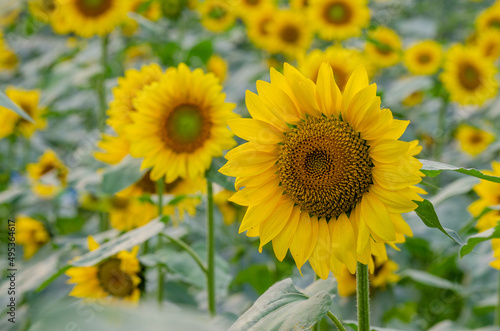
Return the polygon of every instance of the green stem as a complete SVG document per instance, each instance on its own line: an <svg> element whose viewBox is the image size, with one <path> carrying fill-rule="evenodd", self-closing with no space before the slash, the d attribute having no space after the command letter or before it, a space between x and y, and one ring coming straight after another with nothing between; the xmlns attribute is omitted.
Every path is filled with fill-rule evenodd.
<svg viewBox="0 0 500 331"><path fill-rule="evenodd" d="M495 310L495 325L500 325L500 270L498 273L498 286L497 293L498 299L497 304Z"/></svg>
<svg viewBox="0 0 500 331"><path fill-rule="evenodd" d="M208 306L211 317L216 315L215 281L215 253L214 230L213 207L213 188L211 180L207 180L207 286Z"/></svg>
<svg viewBox="0 0 500 331"><path fill-rule="evenodd" d="M106 109L107 109L105 87L105 82L107 66L108 50L109 39L109 35L107 35L102 38L101 51L101 60L100 58L102 72L100 77L98 81L97 91L99 99L99 108L98 121L98 125L100 132L104 132L105 127Z"/></svg>
<svg viewBox="0 0 500 331"><path fill-rule="evenodd" d="M359 262L357 264L356 278L357 290L357 304L358 326L358 331L370 331L370 318L369 295L369 279L368 266Z"/></svg>
<svg viewBox="0 0 500 331"><path fill-rule="evenodd" d="M345 327L344 327L340 321L334 314L329 311L328 310L327 315L332 321L335 325L339 331L346 331Z"/></svg>
<svg viewBox="0 0 500 331"><path fill-rule="evenodd" d="M158 215L160 219L163 215L163 191L165 183L165 177L161 177L157 182L158 205ZM162 265L158 265L158 302L161 307L163 301L164 283L164 273ZM161 248L162 242L162 237L158 235L158 243L157 250Z"/></svg>
<svg viewBox="0 0 500 331"><path fill-rule="evenodd" d="M194 260L198 265L203 272L206 276L208 272L207 268L200 257L199 256L192 248L183 241L179 239L174 238L166 234L161 234L165 237L170 241L178 246L187 252Z"/></svg>
<svg viewBox="0 0 500 331"><path fill-rule="evenodd" d="M109 229L108 225L107 214L104 212L99 212L99 226L100 232L103 232Z"/></svg>

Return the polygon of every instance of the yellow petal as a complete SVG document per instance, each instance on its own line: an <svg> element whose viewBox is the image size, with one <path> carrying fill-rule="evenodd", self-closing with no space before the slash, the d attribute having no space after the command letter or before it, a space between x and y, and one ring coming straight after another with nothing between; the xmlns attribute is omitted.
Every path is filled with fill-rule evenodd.
<svg viewBox="0 0 500 331"><path fill-rule="evenodd" d="M252 141L264 144L276 144L280 142L284 139L284 135L273 126L266 122L261 121L253 119L243 118L234 119L228 120L228 124L234 134L247 141Z"/></svg>
<svg viewBox="0 0 500 331"><path fill-rule="evenodd" d="M309 216L307 212L301 212L298 226L294 237L290 246L290 251L296 263L298 269L300 270L304 263L308 260L314 249L317 239L317 235L318 223L316 219L312 220Z"/></svg>
<svg viewBox="0 0 500 331"><path fill-rule="evenodd" d="M359 91L367 87L368 87L369 82L367 73L364 67L362 65L356 68L350 77L345 87L342 99L342 109L347 109L353 98Z"/></svg>
<svg viewBox="0 0 500 331"><path fill-rule="evenodd" d="M316 85L317 101L322 111L325 115L332 115L338 117L340 113L340 108L336 107L341 103L341 93L334 79L333 71L328 63L325 62L321 64L319 71Z"/></svg>
<svg viewBox="0 0 500 331"><path fill-rule="evenodd" d="M293 202L286 197L284 197L277 206L273 214L261 223L259 231L260 233L260 250L266 244L279 234L287 223L289 219L293 209Z"/></svg>
<svg viewBox="0 0 500 331"><path fill-rule="evenodd" d="M345 264L345 265L351 273L355 273L357 261L356 254L356 240L353 228L347 216L344 213L339 216L337 220L330 220L329 225L330 235L332 243L332 254L335 255L338 260Z"/></svg>
<svg viewBox="0 0 500 331"><path fill-rule="evenodd" d="M300 215L300 210L298 207L294 207L291 215L287 223L283 229L272 241L273 249L278 260L281 261L285 258L287 252L294 237L299 223Z"/></svg>
<svg viewBox="0 0 500 331"><path fill-rule="evenodd" d="M330 258L331 244L329 230L326 220L323 218L318 221L318 239L313 252L310 258L310 263L313 269L316 273L321 279L327 279L329 274Z"/></svg>
<svg viewBox="0 0 500 331"><path fill-rule="evenodd" d="M372 193L369 192L364 195L360 204L360 211L361 223L366 223L370 230L385 241L395 241L395 229L388 212L383 203Z"/></svg>

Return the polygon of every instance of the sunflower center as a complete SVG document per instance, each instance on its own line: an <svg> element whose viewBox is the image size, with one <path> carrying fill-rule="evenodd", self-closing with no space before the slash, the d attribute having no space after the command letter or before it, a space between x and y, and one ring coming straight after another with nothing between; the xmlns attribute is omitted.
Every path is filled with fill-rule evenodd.
<svg viewBox="0 0 500 331"><path fill-rule="evenodd" d="M271 23L272 19L270 18L263 18L259 23L259 31L261 34L261 35L265 36L269 34L268 27L269 29L269 24Z"/></svg>
<svg viewBox="0 0 500 331"><path fill-rule="evenodd" d="M378 53L382 55L386 56L392 53L392 49L391 48L388 44L383 41L379 41L375 44L375 48Z"/></svg>
<svg viewBox="0 0 500 331"><path fill-rule="evenodd" d="M225 17L227 13L226 9L221 6L215 6L213 7L212 7L208 14L209 17L215 20L220 20L224 17Z"/></svg>
<svg viewBox="0 0 500 331"><path fill-rule="evenodd" d="M42 176L52 171L52 170L56 169L55 165L51 163L52 164L45 164L41 171L40 172L40 176Z"/></svg>
<svg viewBox="0 0 500 331"><path fill-rule="evenodd" d="M425 54L420 54L418 57L418 62L421 64L426 64L430 62L431 60L431 56L429 54L423 53Z"/></svg>
<svg viewBox="0 0 500 331"><path fill-rule="evenodd" d="M350 21L352 14L351 9L343 3L333 3L326 6L324 14L324 18L330 23L335 24L344 24Z"/></svg>
<svg viewBox="0 0 500 331"><path fill-rule="evenodd" d="M121 210L126 209L129 203L129 200L126 198L121 197L117 196L114 196L111 200L110 202L113 208L115 209L119 209Z"/></svg>
<svg viewBox="0 0 500 331"><path fill-rule="evenodd" d="M472 65L468 63L464 64L463 64L459 70L459 80L462 86L469 90L474 90L480 86L481 84L480 74L476 68Z"/></svg>
<svg viewBox="0 0 500 331"><path fill-rule="evenodd" d="M493 18L488 22L488 26L491 28L495 28L500 29L500 19L498 18Z"/></svg>
<svg viewBox="0 0 500 331"><path fill-rule="evenodd" d="M469 139L470 143L475 145L481 143L483 140L483 136L478 132L476 132L472 134Z"/></svg>
<svg viewBox="0 0 500 331"><path fill-rule="evenodd" d="M95 17L99 16L107 12L112 6L113 0L77 0L76 5L80 12L86 16Z"/></svg>
<svg viewBox="0 0 500 331"><path fill-rule="evenodd" d="M288 43L292 44L298 41L300 34L299 30L296 26L292 25L285 25L281 30L279 34L281 39L285 42Z"/></svg>
<svg viewBox="0 0 500 331"><path fill-rule="evenodd" d="M210 134L210 123L205 113L199 108L193 105L182 105L177 107L167 116L166 123L165 141L170 148L176 152L181 153L192 152L200 147Z"/></svg>
<svg viewBox="0 0 500 331"><path fill-rule="evenodd" d="M371 168L373 165L370 159L366 142L346 123L334 117L323 117L318 118L310 117L289 132L280 148L280 155L278 163L280 180L285 192L302 210L319 217L329 219L338 217L340 214L351 211L360 200L372 182Z"/></svg>
<svg viewBox="0 0 500 331"><path fill-rule="evenodd" d="M244 0L244 1L247 5L254 6L258 5L260 2L260 0Z"/></svg>
<svg viewBox="0 0 500 331"><path fill-rule="evenodd" d="M113 296L122 298L128 296L133 292L134 286L131 277L126 273L120 269L121 260L117 258L111 258L101 263L98 267L97 276L100 284L103 289L108 293Z"/></svg>

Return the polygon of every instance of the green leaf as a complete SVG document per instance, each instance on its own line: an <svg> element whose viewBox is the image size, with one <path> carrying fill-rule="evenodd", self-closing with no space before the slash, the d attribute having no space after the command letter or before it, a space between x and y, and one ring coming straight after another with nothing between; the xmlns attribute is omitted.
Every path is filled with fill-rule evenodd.
<svg viewBox="0 0 500 331"><path fill-rule="evenodd" d="M307 330L325 317L331 305L331 296L322 290L310 298L296 289L293 285L291 279L286 279L275 284L258 299L251 308L242 315L232 326L229 330L234 331L242 330L249 331L274 331L297 330Z"/></svg>
<svg viewBox="0 0 500 331"><path fill-rule="evenodd" d="M73 233L78 231L82 228L85 223L85 219L81 216L75 216L77 217L62 218L58 218L56 221L56 226L58 230L61 235L65 235Z"/></svg>
<svg viewBox="0 0 500 331"><path fill-rule="evenodd" d="M211 166L207 172L206 176L208 180L217 184L228 190L233 191L235 190L235 178L233 177L226 176L222 174L218 171L227 161L222 157L217 158L213 158Z"/></svg>
<svg viewBox="0 0 500 331"><path fill-rule="evenodd" d="M194 57L196 57L200 59L203 64L206 64L211 56L213 52L212 40L204 40L197 44L189 50L187 57L187 62L191 64L192 61Z"/></svg>
<svg viewBox="0 0 500 331"><path fill-rule="evenodd" d="M99 248L84 255L70 265L82 267L94 266L104 259L114 255L123 250L128 250L133 247L142 243L158 234L165 228L165 224L161 222L159 218L156 218L143 226L128 232L112 240L101 245Z"/></svg>
<svg viewBox="0 0 500 331"><path fill-rule="evenodd" d="M235 285L240 285L246 283L251 285L256 291L260 295L264 293L273 283L273 276L267 266L268 265L260 264L258 265L253 265L247 268L242 270L237 274L232 283Z"/></svg>
<svg viewBox="0 0 500 331"><path fill-rule="evenodd" d="M496 238L500 238L500 225L498 225L494 228L492 228L482 232L469 237L466 244L460 248L460 257L462 257L472 252L475 246L480 243L489 240Z"/></svg>
<svg viewBox="0 0 500 331"><path fill-rule="evenodd" d="M5 93L1 92L0 93L0 106L8 109L13 111L20 116L26 120L34 124L35 124L34 120L22 109L13 102Z"/></svg>
<svg viewBox="0 0 500 331"><path fill-rule="evenodd" d="M451 239L460 245L464 245L465 244L458 234L454 231L449 229L443 228L439 220L432 204L430 201L424 199L423 201L414 201L418 206L415 211L424 223L427 226L431 228L436 228L438 229Z"/></svg>
<svg viewBox="0 0 500 331"><path fill-rule="evenodd" d="M464 289L458 284L453 283L448 280L431 274L420 270L407 269L399 274L403 277L407 277L418 283L433 287L441 288L444 289L448 289L460 292Z"/></svg>
<svg viewBox="0 0 500 331"><path fill-rule="evenodd" d="M105 170L102 177L102 192L106 194L114 194L124 189L138 181L142 177L143 173L140 169L141 160L128 157L123 160L117 165L111 167Z"/></svg>
<svg viewBox="0 0 500 331"><path fill-rule="evenodd" d="M39 292L46 288L49 285L56 279L63 274L72 266L69 265L67 265L61 268L55 273L40 285L36 290L36 292Z"/></svg>
<svg viewBox="0 0 500 331"><path fill-rule="evenodd" d="M419 161L423 164L422 168L420 169L425 175L430 177L434 177L438 175L443 171L453 171L457 172L482 179L498 183L500 183L500 177L495 176L487 175L476 169L470 168L463 168L435 161L427 160L420 159Z"/></svg>

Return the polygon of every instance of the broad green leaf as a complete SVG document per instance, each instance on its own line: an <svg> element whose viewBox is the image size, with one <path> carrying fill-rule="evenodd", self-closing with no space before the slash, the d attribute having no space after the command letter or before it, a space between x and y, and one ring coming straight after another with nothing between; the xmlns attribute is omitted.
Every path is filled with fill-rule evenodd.
<svg viewBox="0 0 500 331"><path fill-rule="evenodd" d="M322 290L310 298L296 289L293 285L291 279L286 279L275 284L258 299L251 308L242 315L232 326L229 330L234 331L242 330L249 331L274 331L297 330L308 330L319 321L325 317L331 305L331 296Z"/></svg>
<svg viewBox="0 0 500 331"><path fill-rule="evenodd" d="M500 238L500 225L498 225L494 228L492 228L482 232L469 237L466 244L460 248L460 257L462 257L472 252L475 246L480 243L489 240L496 238Z"/></svg>
<svg viewBox="0 0 500 331"><path fill-rule="evenodd" d="M424 199L423 201L414 201L418 206L415 211L424 223L427 226L431 228L436 228L438 229L451 239L460 245L464 245L465 244L458 234L454 231L443 227L439 221L439 220L432 204L430 201Z"/></svg>
<svg viewBox="0 0 500 331"><path fill-rule="evenodd" d="M85 218L81 216L77 216L75 217L71 217L63 218L65 217L57 218L56 222L56 226L58 230L61 235L65 235L73 233L78 231L82 228L85 223Z"/></svg>
<svg viewBox="0 0 500 331"><path fill-rule="evenodd" d="M453 283L448 280L431 274L420 270L406 269L399 274L403 277L408 277L414 281L422 284L438 288L454 290L459 292L463 290L462 286L458 284Z"/></svg>
<svg viewBox="0 0 500 331"><path fill-rule="evenodd" d="M160 233L164 229L165 224L161 222L159 218L156 218L143 226L128 232L110 241L103 244L97 249L86 254L81 257L76 261L75 261L70 265L82 267L91 266L95 265L104 259L114 255L123 250L128 250L137 245L138 245Z"/></svg>
<svg viewBox="0 0 500 331"><path fill-rule="evenodd" d="M234 285L249 284L255 289L258 294L263 294L273 283L273 276L267 265L263 264L256 264L242 270L238 272L232 283Z"/></svg>
<svg viewBox="0 0 500 331"><path fill-rule="evenodd" d="M114 194L126 188L131 185L137 181L141 178L143 174L140 170L141 161L130 157L128 157L123 160L117 165L111 167L105 170L102 177L102 192L106 194Z"/></svg>
<svg viewBox="0 0 500 331"><path fill-rule="evenodd" d="M189 51L187 55L187 62L191 64L192 61L194 57L196 57L200 59L203 64L206 64L211 56L213 52L212 40L204 40L197 44L193 47Z"/></svg>
<svg viewBox="0 0 500 331"><path fill-rule="evenodd" d="M218 171L227 161L222 157L218 158L214 158L210 167L206 175L207 179L223 187L228 190L233 191L235 190L235 178L233 177L226 176L222 174Z"/></svg>
<svg viewBox="0 0 500 331"><path fill-rule="evenodd" d="M498 183L500 183L500 177L495 176L487 175L476 169L470 168L463 168L435 161L427 160L420 159L419 161L423 164L422 168L420 170L426 175L430 177L434 177L438 175L443 171L453 171L457 172L482 179Z"/></svg>
<svg viewBox="0 0 500 331"><path fill-rule="evenodd" d="M8 109L13 111L24 119L34 124L35 123L33 119L22 109L13 102L4 92L0 92L0 106Z"/></svg>

